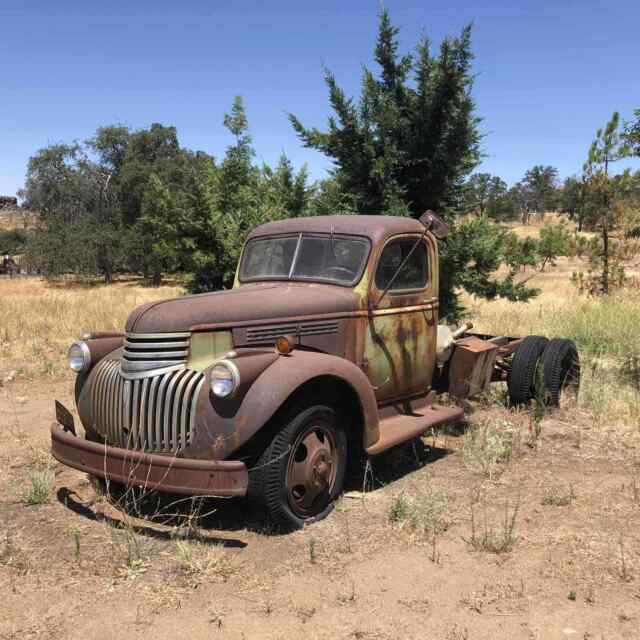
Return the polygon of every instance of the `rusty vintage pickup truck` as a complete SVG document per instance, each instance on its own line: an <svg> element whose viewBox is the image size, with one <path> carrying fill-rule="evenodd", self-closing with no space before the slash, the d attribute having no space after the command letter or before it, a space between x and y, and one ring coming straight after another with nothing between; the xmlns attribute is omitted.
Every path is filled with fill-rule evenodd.
<svg viewBox="0 0 640 640"><path fill-rule="evenodd" d="M419 219L379 216L323 216L270 222L252 230L243 248L233 289L145 304L132 311L122 334L94 333L70 346L69 365L77 373L76 402L85 437L77 435L72 415L59 402L52 430L52 454L59 461L103 480L173 494L209 496L245 496L277 526L292 529L326 516L342 489L348 460L374 456L439 426L464 418L456 399L475 397L494 381L506 382L512 404L529 403L543 378L547 402L557 404L563 391L576 388L579 381L578 353L572 341L534 336L519 338L472 333L468 325L454 331L438 323L438 239L446 235L446 225L431 211ZM441 394L447 394L447 405L435 403Z"/></svg>

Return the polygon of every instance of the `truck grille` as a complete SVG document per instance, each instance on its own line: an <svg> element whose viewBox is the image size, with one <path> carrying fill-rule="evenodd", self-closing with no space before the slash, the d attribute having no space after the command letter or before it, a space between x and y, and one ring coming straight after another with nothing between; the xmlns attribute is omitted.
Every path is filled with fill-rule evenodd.
<svg viewBox="0 0 640 640"><path fill-rule="evenodd" d="M138 379L127 379L120 374L120 360L104 360L96 366L92 386L92 397L94 429L111 443L117 446L146 451L176 452L184 449L192 441L197 399L205 374L184 368Z"/></svg>
<svg viewBox="0 0 640 640"><path fill-rule="evenodd" d="M268 342L273 342L278 336L287 335L291 335L303 337L307 336L337 333L339 325L337 321L322 322L291 323L279 325L272 325L264 327L251 328L246 330L246 340L247 344L252 344Z"/></svg>
<svg viewBox="0 0 640 640"><path fill-rule="evenodd" d="M163 333L159 334L139 333L129 333L125 334L122 364L122 371L126 377L131 377L144 372L157 369L180 368L186 364L188 356L190 333L185 331L180 333Z"/></svg>

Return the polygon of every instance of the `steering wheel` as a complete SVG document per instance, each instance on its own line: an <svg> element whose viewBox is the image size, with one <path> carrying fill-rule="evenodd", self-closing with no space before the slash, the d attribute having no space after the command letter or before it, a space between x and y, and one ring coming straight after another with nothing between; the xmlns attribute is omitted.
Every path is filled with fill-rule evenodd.
<svg viewBox="0 0 640 640"><path fill-rule="evenodd" d="M355 275L354 272L347 268L342 266L331 266L333 267L329 267L326 271L327 275L331 272L336 271L334 272L343 273L347 275L348 279L352 279Z"/></svg>

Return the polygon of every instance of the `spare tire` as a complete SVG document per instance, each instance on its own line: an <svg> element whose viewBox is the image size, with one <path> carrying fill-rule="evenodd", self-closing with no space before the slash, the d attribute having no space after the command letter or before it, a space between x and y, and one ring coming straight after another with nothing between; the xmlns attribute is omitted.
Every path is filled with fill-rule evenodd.
<svg viewBox="0 0 640 640"><path fill-rule="evenodd" d="M543 356L543 362L544 382L546 394L546 401L548 405L556 407L560 406L561 396L565 391L569 391L577 395L580 381L580 366L579 355L575 344L572 340L555 338L548 343Z"/></svg>
<svg viewBox="0 0 640 640"><path fill-rule="evenodd" d="M513 356L507 382L510 403L514 406L525 405L529 404L536 394L536 374L540 360L549 342L547 338L540 336L527 336L518 347Z"/></svg>

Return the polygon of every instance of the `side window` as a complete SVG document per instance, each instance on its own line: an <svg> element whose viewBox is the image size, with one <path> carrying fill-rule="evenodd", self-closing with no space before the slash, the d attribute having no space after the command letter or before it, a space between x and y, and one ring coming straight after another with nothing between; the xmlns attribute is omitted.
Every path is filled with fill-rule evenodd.
<svg viewBox="0 0 640 640"><path fill-rule="evenodd" d="M377 269L375 279L376 285L379 290L385 290L388 286L397 270L406 258L405 264L393 281L390 290L417 289L426 287L428 277L427 250L423 240L414 248L417 238L404 238L389 243L382 252Z"/></svg>

